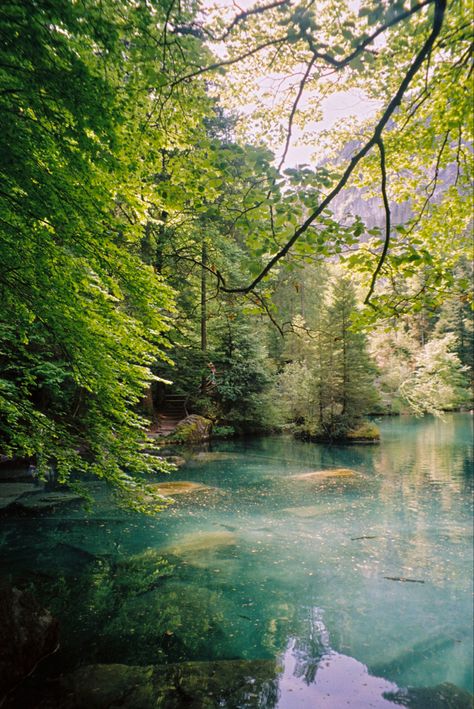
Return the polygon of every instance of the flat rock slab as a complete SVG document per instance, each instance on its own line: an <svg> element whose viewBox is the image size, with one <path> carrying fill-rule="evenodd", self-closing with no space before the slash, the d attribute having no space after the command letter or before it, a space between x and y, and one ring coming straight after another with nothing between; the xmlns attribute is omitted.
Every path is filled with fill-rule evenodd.
<svg viewBox="0 0 474 709"><path fill-rule="evenodd" d="M2 483L0 485L0 509L5 509L20 499L23 495L34 492L37 490L32 483Z"/></svg>
<svg viewBox="0 0 474 709"><path fill-rule="evenodd" d="M217 451L200 451L191 458L191 462L201 462L199 463L215 462L227 460L235 460L236 456L230 453Z"/></svg>
<svg viewBox="0 0 474 709"><path fill-rule="evenodd" d="M168 496L173 497L177 495L181 495L212 490L215 489L200 483L185 481L176 481L174 482L160 483L152 485L153 489L161 495L168 497Z"/></svg>
<svg viewBox="0 0 474 709"><path fill-rule="evenodd" d="M16 501L16 505L27 511L36 511L51 510L60 506L83 502L83 498L76 493L68 492L53 492L46 492L32 493L21 497Z"/></svg>
<svg viewBox="0 0 474 709"><path fill-rule="evenodd" d="M29 696L26 686L16 698L16 706L33 706L37 709L85 709L114 709L119 707L123 709L150 709L154 707L166 709L182 709L188 707L207 709L222 707L243 707L259 709L264 706L271 706L265 699L274 694L274 683L279 671L274 660L230 660L211 662L189 662L158 666L132 666L117 664L84 666L46 686L39 697L32 687Z"/></svg>
<svg viewBox="0 0 474 709"><path fill-rule="evenodd" d="M183 536L174 543L162 551L163 554L169 554L183 558L187 560L191 563L197 562L199 556L215 553L224 548L235 545L237 541L236 536L232 533L228 531L216 531L212 532L191 533Z"/></svg>
<svg viewBox="0 0 474 709"><path fill-rule="evenodd" d="M335 469L320 470L294 475L290 477L294 480L313 481L317 481L329 478L353 478L357 476L356 472L350 469L344 468L333 468Z"/></svg>

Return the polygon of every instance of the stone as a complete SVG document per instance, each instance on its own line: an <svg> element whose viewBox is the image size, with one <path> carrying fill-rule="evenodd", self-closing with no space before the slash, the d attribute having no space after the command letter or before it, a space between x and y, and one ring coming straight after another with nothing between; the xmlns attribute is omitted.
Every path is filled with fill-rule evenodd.
<svg viewBox="0 0 474 709"><path fill-rule="evenodd" d="M51 491L52 492L42 492L29 494L18 499L16 504L24 510L29 511L50 511L60 506L83 502L83 498L76 493Z"/></svg>
<svg viewBox="0 0 474 709"><path fill-rule="evenodd" d="M175 442L184 443L196 444L208 441L211 435L212 425L212 421L196 414L191 414L177 424L170 438Z"/></svg>
<svg viewBox="0 0 474 709"><path fill-rule="evenodd" d="M174 465L177 467L181 467L186 464L186 459L180 456L175 455L172 455L168 456L163 456L165 461Z"/></svg>
<svg viewBox="0 0 474 709"><path fill-rule="evenodd" d="M276 679L278 675L278 669L274 660L228 660L209 662L186 662L177 664L148 666L131 666L120 664L104 664L84 666L61 678L42 689L25 689L16 698L16 706L33 706L37 709L52 709L59 706L63 709L103 709L107 707L111 709L149 709L154 706L169 709L181 709L188 706L197 709L225 707L244 707L251 709L274 706L277 695Z"/></svg>
<svg viewBox="0 0 474 709"><path fill-rule="evenodd" d="M58 624L49 611L42 608L31 594L3 584L0 588L0 704L3 696L29 674L41 660L55 651L58 646Z"/></svg>
<svg viewBox="0 0 474 709"><path fill-rule="evenodd" d="M291 476L293 480L317 481L329 478L352 478L357 476L356 472L350 469L342 468L333 468L335 469L319 470L295 475Z"/></svg>
<svg viewBox="0 0 474 709"><path fill-rule="evenodd" d="M432 687L402 689L395 693L385 694L384 697L395 702L396 704L414 709L471 709L474 705L474 696L466 690L462 689L451 683L447 682Z"/></svg>
<svg viewBox="0 0 474 709"><path fill-rule="evenodd" d="M168 496L173 497L179 495L187 494L211 490L212 488L201 483L186 481L175 481L171 482L161 483L147 485L152 488L161 495L168 497Z"/></svg>
<svg viewBox="0 0 474 709"><path fill-rule="evenodd" d="M184 535L173 544L161 551L162 553L177 556L195 565L199 565L199 559L202 555L213 554L221 549L235 545L237 540L235 535L228 531L217 531L213 532L208 532L192 533Z"/></svg>
<svg viewBox="0 0 474 709"><path fill-rule="evenodd" d="M6 483L2 482L0 485L0 510L8 507L13 504L18 500L23 497L23 495L33 492L37 490L32 483Z"/></svg>
<svg viewBox="0 0 474 709"><path fill-rule="evenodd" d="M200 451L192 458L192 462L196 461L200 463L204 462L205 463L212 462L216 461L217 462L225 460L230 460L235 459L235 455L229 453L217 451Z"/></svg>

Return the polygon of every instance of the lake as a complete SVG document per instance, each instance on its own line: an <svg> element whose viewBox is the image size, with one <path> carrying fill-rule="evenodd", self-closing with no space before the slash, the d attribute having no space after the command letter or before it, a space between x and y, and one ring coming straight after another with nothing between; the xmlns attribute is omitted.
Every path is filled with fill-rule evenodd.
<svg viewBox="0 0 474 709"><path fill-rule="evenodd" d="M153 518L118 508L99 482L89 485L99 503L88 513L73 507L50 514L10 515L1 520L2 575L33 592L60 620L61 648L45 661L6 706L55 707L49 679L61 675L80 693L87 677L96 685L96 700L87 699L87 706L240 707L353 707L440 706L464 707L473 682L473 537L472 508L473 466L473 416L453 413L443 419L402 417L380 420L381 445L327 446L277 436L222 442L197 452L183 451L188 462L165 480L201 483L193 492L177 495L175 504ZM99 699L106 683L108 692L121 691L121 699ZM86 706L86 699L79 700L63 706Z"/></svg>

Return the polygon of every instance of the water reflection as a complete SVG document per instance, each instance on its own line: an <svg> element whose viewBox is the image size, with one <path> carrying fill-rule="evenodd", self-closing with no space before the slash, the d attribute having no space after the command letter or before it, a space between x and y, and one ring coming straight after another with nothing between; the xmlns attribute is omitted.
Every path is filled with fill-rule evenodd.
<svg viewBox="0 0 474 709"><path fill-rule="evenodd" d="M100 488L101 504L88 516L76 510L48 515L4 518L1 569L12 582L32 589L61 620L62 648L35 676L64 676L79 684L81 666L93 667L98 684L119 665L130 667L130 678L141 676L138 668L161 666L151 674L187 678L186 691L204 693L234 688L241 703L218 706L295 707L387 707L415 701L412 695L401 695L397 687L434 687L447 682L467 690L472 688L472 519L471 515L472 417L451 415L446 421L397 419L382 422L383 443L379 446L330 447L277 438L227 442L191 460L174 478L201 484L199 495L181 495L176 504L155 519L118 511ZM455 690L443 687L415 706L435 707ZM355 475L305 477L309 471L351 469ZM213 671L221 675L220 689L216 689ZM202 688L193 690L199 676ZM256 679L250 687L244 677Z"/></svg>
<svg viewBox="0 0 474 709"><path fill-rule="evenodd" d="M318 660L302 657L298 640L291 639L283 657L283 671L278 681L278 699L275 706L279 709L308 709L308 707L326 707L330 709L340 709L347 706L356 709L399 707L400 703L388 700L384 697L384 693L398 694L399 690L396 684L383 679L369 675L367 667L351 657L329 650ZM310 681L307 676L313 677Z"/></svg>

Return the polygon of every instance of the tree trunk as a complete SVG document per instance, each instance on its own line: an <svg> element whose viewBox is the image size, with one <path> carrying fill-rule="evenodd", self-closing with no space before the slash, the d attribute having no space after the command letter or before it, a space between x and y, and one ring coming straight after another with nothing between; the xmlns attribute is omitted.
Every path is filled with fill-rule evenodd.
<svg viewBox="0 0 474 709"><path fill-rule="evenodd" d="M207 281L206 277L207 255L207 250L204 237L203 236L202 244L201 263L202 261L201 272L201 348L202 352L207 352Z"/></svg>

